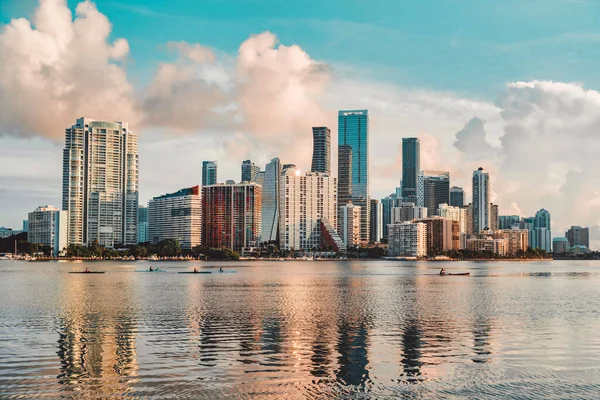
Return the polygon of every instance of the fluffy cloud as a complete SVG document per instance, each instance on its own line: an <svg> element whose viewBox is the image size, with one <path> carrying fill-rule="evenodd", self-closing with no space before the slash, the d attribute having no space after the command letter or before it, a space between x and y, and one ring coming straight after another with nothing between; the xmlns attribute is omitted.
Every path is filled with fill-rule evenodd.
<svg viewBox="0 0 600 400"><path fill-rule="evenodd" d="M107 18L97 10L93 3L87 1L77 4L75 20L64 0L41 0L32 21L22 18L13 20L3 27L0 37L0 108L0 133L18 136L41 135L58 139L63 136L65 127L73 123L78 116L89 115L99 118L128 120L133 122L133 90L122 67L117 62L127 56L129 49L126 39L118 39L112 43L107 42L112 27Z"/></svg>
<svg viewBox="0 0 600 400"><path fill-rule="evenodd" d="M486 139L486 133L484 127L485 122L481 119L477 117L473 117L460 131L456 133L456 140L453 145L469 159L478 160L487 159L492 156L494 152L493 148Z"/></svg>

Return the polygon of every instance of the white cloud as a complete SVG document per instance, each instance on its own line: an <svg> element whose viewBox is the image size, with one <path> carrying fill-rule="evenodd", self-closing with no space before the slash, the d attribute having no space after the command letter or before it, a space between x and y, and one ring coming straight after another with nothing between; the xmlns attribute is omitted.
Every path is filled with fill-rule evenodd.
<svg viewBox="0 0 600 400"><path fill-rule="evenodd" d="M128 120L135 123L133 109L133 90L122 67L115 63L127 56L129 49L126 39L118 39L113 43L107 42L112 27L107 18L97 10L94 4L88 1L77 4L75 20L64 0L41 0L32 21L21 18L13 20L2 28L0 35L0 90L0 133L18 136L42 135L48 137L59 138L64 135L64 128L75 122L76 118L85 115L101 119Z"/></svg>

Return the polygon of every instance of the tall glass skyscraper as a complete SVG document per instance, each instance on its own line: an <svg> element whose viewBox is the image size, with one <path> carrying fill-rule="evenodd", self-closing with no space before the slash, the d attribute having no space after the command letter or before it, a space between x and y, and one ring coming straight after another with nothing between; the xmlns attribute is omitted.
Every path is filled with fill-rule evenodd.
<svg viewBox="0 0 600 400"><path fill-rule="evenodd" d="M491 184L489 175L481 166L478 170L473 172L472 184L473 194L473 230L475 234L479 234L483 230L487 228L491 228L491 207L490 198Z"/></svg>
<svg viewBox="0 0 600 400"><path fill-rule="evenodd" d="M262 212L261 235L261 242L278 241L279 208L280 194L280 176L282 171L282 167L279 158L274 158L265 167L264 175L262 173Z"/></svg>
<svg viewBox="0 0 600 400"><path fill-rule="evenodd" d="M420 140L417 138L403 138L402 143L402 196L406 202L417 203L417 184L418 174L420 171Z"/></svg>
<svg viewBox="0 0 600 400"><path fill-rule="evenodd" d="M68 244L88 245L97 240L99 244L108 247L113 247L118 244L133 245L137 243L138 182L139 176L138 135L130 131L126 122L97 121L89 118L79 118L73 126L66 129L65 146L63 153L63 178L62 209L68 212L69 225Z"/></svg>
<svg viewBox="0 0 600 400"><path fill-rule="evenodd" d="M338 114L338 146L349 146L351 149L351 181L352 200L353 204L361 207L361 242L368 243L370 234L370 223L369 172L368 130L369 128L369 121L368 110L341 110ZM348 170L348 166L341 164L338 159L338 171Z"/></svg>
<svg viewBox="0 0 600 400"><path fill-rule="evenodd" d="M202 186L213 185L217 183L217 161L203 161L202 168Z"/></svg>
<svg viewBox="0 0 600 400"><path fill-rule="evenodd" d="M417 206L427 207L430 215L435 215L438 209L440 204L448 204L450 199L450 175L448 171L443 171L425 170L419 172L417 186Z"/></svg>
<svg viewBox="0 0 600 400"><path fill-rule="evenodd" d="M462 187L452 186L450 189L450 201L449 205L452 206L458 207L462 207L465 205L464 202L464 191Z"/></svg>
<svg viewBox="0 0 600 400"><path fill-rule="evenodd" d="M241 165L241 182L256 182L257 177L260 172L260 168L255 163L250 160L244 160Z"/></svg>
<svg viewBox="0 0 600 400"><path fill-rule="evenodd" d="M313 155L311 169L312 172L319 172L327 175L331 175L331 156L330 129L326 127L312 127L313 135Z"/></svg>

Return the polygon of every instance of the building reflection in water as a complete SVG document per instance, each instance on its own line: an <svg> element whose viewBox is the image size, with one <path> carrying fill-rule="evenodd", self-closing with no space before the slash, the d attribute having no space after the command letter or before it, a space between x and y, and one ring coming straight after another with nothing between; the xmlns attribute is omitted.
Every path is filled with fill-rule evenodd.
<svg viewBox="0 0 600 400"><path fill-rule="evenodd" d="M421 368L423 364L421 361L422 335L423 333L420 327L419 321L415 318L411 318L404 324L402 343L402 357L401 361L403 369L403 379L410 383L415 383L422 380L421 373Z"/></svg>
<svg viewBox="0 0 600 400"><path fill-rule="evenodd" d="M129 307L130 303L129 292L124 287L114 291L109 284L97 285L88 277L65 275L62 285L62 310L59 322L58 356L60 360L60 373L57 377L59 384L63 385L63 391L76 393L82 397L88 391L96 396L102 395L109 396L127 394L131 389L131 384L135 382L138 368L136 358L136 341L137 323ZM97 298L112 298L110 302L96 302ZM110 308L104 309L108 303Z"/></svg>

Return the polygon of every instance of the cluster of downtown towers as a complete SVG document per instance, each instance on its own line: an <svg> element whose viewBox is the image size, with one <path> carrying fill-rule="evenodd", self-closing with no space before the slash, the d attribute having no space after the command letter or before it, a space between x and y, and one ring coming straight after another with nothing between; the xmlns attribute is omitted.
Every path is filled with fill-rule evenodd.
<svg viewBox="0 0 600 400"><path fill-rule="evenodd" d="M138 207L139 163L137 134L129 130L127 123L100 121L82 117L67 131L63 159L63 210L68 214L68 244L88 245L96 241L105 246L110 247L171 239L178 239L184 249L201 244L208 247L228 247L240 252L266 242L276 243L283 250L345 250L347 246L365 245L387 238L387 225L393 222L392 209L408 203L427 208L435 214L441 204L465 208L463 188L450 187L450 173L442 171L421 171L419 138L404 138L402 148L402 181L395 193L381 200L371 200L369 193L369 116L367 110L343 110L338 112L338 164L337 179L331 175L331 130L326 127L313 127L313 156L311 170L303 174L294 164L283 164L276 157L262 170L248 159L242 163L241 182L217 183L217 161L204 161L202 167L202 189L197 186L153 198L147 207ZM487 228L497 227L498 215L490 201L490 176L481 168L473 173L473 201L470 206L472 232L480 232ZM549 238L550 215L544 210L547 214L544 224Z"/></svg>

